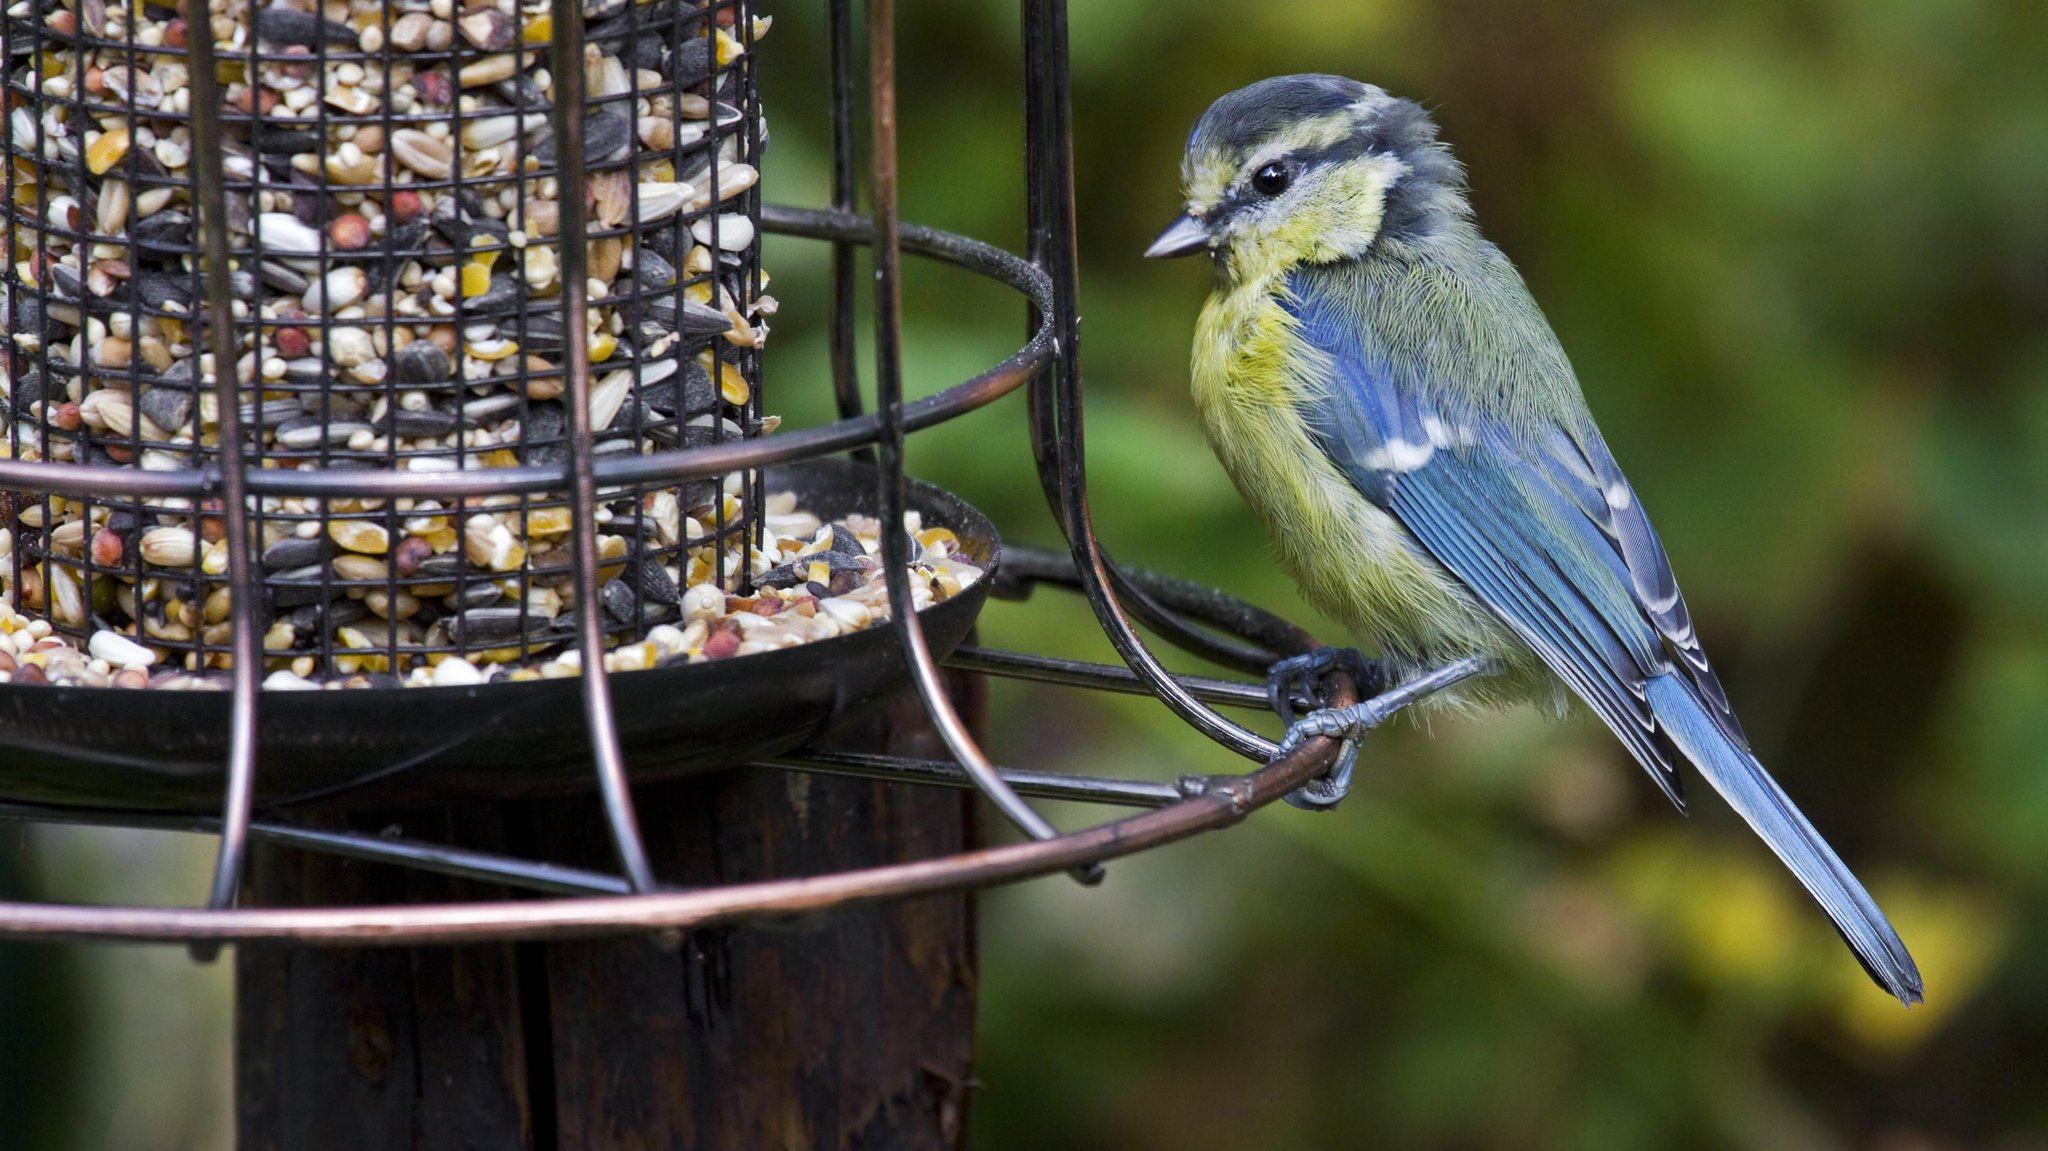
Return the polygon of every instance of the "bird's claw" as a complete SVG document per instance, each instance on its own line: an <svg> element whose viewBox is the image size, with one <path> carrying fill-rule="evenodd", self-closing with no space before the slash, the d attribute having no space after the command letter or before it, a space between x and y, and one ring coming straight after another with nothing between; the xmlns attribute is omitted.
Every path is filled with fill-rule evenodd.
<svg viewBox="0 0 2048 1151"><path fill-rule="evenodd" d="M1329 771L1309 781L1283 797L1288 804L1302 810L1324 811L1333 809L1348 795L1359 749L1358 741L1347 739L1341 744L1338 758Z"/></svg>
<svg viewBox="0 0 2048 1151"><path fill-rule="evenodd" d="M1289 754L1310 738L1322 737L1339 739L1341 743L1337 759L1329 771L1285 796L1290 805L1306 810L1326 810L1336 807L1348 793L1361 742L1366 733L1383 723L1390 712L1378 699L1368 699L1348 707L1320 709L1291 722L1280 744L1280 755Z"/></svg>
<svg viewBox="0 0 2048 1151"><path fill-rule="evenodd" d="M1326 680L1330 672L1341 669L1351 676L1361 696L1370 696L1381 690L1385 677L1379 666L1354 648L1322 647L1277 662L1269 669L1267 688L1270 705L1289 727L1280 749L1284 756L1312 736L1332 736L1344 739L1337 759L1330 770L1285 797L1291 805L1308 810L1329 810L1347 795L1358 752L1358 737L1365 730L1381 721L1383 715L1362 726L1342 719L1343 713L1367 706L1363 704L1342 710L1323 708L1301 715L1296 712L1296 700L1326 704L1331 697Z"/></svg>
<svg viewBox="0 0 2048 1151"><path fill-rule="evenodd" d="M1379 666L1354 648L1317 647L1304 654L1280 660L1268 670L1267 691L1270 707L1291 727L1299 720L1294 704L1297 699L1326 704L1329 696L1324 680L1331 671L1341 669L1351 675L1361 696L1371 696L1379 690L1384 678Z"/></svg>

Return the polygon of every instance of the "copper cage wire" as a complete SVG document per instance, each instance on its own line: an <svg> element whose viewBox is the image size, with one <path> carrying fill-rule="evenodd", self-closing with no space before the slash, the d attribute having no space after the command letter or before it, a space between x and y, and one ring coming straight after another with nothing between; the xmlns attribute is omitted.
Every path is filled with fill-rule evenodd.
<svg viewBox="0 0 2048 1151"><path fill-rule="evenodd" d="M579 603L596 603L599 563L590 522L600 491L634 484L685 483L836 452L872 452L879 465L874 507L884 525L903 521L905 435L1024 389L1038 476L1070 546L1070 555L1008 549L995 594L1020 596L1040 582L1084 593L1127 668L968 647L944 661L951 668L1100 690L1151 694L1219 744L1262 765L1246 774L1187 774L1172 782L1002 769L988 758L953 707L911 601L905 534L882 532L893 630L950 761L802 751L765 762L775 768L981 790L1025 836L1018 842L954 855L829 874L680 891L663 888L648 868L611 707L600 612L579 613L580 688L592 765L620 867L611 874L412 840L298 826L252 817L262 660L253 593L235 598L230 755L217 817L0 803L0 818L193 831L220 838L210 900L203 909L0 903L0 934L184 942L203 954L225 941L283 940L356 945L544 938L699 927L1020 880L1063 870L1090 881L1103 861L1226 826L1314 780L1336 761L1336 742L1312 738L1290 753L1216 712L1216 706L1265 707L1263 683L1170 674L1136 632L1137 623L1204 658L1253 674L1317 644L1294 625L1208 588L1116 566L1093 534L1084 456L1065 0L1022 0L1029 250L1022 258L972 240L899 222L893 0L866 3L872 216L855 215L855 31L850 0L828 0L835 202L826 210L759 207L763 228L833 245L832 380L841 418L814 428L689 446L653 455L594 456L588 418L591 364L576 340L564 341L563 380L571 418L565 458L492 470L437 473L434 491L446 495L564 492L576 524L574 576ZM100 498L216 499L230 541L227 580L247 594L261 587L246 523L256 496L386 497L421 491L419 478L396 470L265 470L244 458L237 373L222 371L213 382L223 427L218 462L180 473L0 460L0 484ZM1017 289L1030 304L1030 340L988 372L915 402L902 397L900 262L904 252L952 263ZM505 884L553 898L377 907L236 908L249 839ZM226 218L220 114L211 36L189 36L198 207L203 220ZM865 411L854 360L856 248L870 247L876 282L874 410ZM583 7L579 0L552 0L556 92L581 92ZM1146 809L1081 831L1059 833L1028 799L1055 798ZM206 307L231 314L226 230L203 227ZM575 153L587 123L582 100L558 97L549 111L562 154ZM562 164L562 234L583 229L583 172ZM566 282L579 283L582 245L562 244ZM565 293L564 329L581 329L582 293ZM235 360L227 324L213 326L218 364ZM1339 672L1333 703L1355 702L1357 686Z"/></svg>

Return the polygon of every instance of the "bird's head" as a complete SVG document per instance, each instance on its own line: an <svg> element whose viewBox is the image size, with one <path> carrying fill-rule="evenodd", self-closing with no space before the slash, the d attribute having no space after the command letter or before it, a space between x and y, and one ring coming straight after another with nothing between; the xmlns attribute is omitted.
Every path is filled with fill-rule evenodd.
<svg viewBox="0 0 2048 1151"><path fill-rule="evenodd" d="M1174 257L1209 251L1222 274L1238 280L1280 273L1301 263L1324 263L1358 257L1385 235L1414 239L1438 232L1469 215L1460 167L1437 137L1437 128L1419 104L1390 96L1379 88L1331 74L1275 77L1226 94L1211 105L1191 132L1181 170L1185 210L1145 252L1149 257Z"/></svg>

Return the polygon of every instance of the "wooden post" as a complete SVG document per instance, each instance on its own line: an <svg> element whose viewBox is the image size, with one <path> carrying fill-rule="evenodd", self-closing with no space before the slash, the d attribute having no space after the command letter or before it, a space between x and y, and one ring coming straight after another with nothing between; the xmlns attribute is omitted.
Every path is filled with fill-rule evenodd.
<svg viewBox="0 0 2048 1151"><path fill-rule="evenodd" d="M977 964L971 895L951 895L849 910L787 924L711 929L664 941L642 935L581 942L361 949L242 946L236 950L238 1143L246 1151L382 1148L670 1149L955 1148L962 1144L972 1053ZM754 769L635 788L650 855L663 882L691 885L805 874L960 851L973 841L974 801L961 792ZM361 828L387 827L584 866L609 867L610 849L594 799L322 818ZM275 848L254 858L247 904L403 902L486 898L503 893L473 883ZM913 693L831 740L835 747L943 756ZM955 677L956 700L980 695L977 679Z"/></svg>

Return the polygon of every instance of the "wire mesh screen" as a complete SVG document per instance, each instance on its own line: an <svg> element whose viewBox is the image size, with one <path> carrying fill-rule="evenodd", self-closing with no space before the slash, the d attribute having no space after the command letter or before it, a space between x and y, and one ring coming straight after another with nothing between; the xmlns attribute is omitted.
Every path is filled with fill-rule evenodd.
<svg viewBox="0 0 2048 1151"><path fill-rule="evenodd" d="M187 20L168 4L21 0L6 9L6 444L13 457L178 473L220 467L224 431L211 380L217 367L237 373L244 458L255 468L457 473L564 461L570 448L564 349L581 341L591 362L590 416L598 459L751 438L762 431L758 350L769 310L758 262L758 157L765 140L751 59L758 24L732 4L585 2L582 147L567 155L553 140L549 5L500 0L333 0L321 6L214 4L233 316L211 315L202 268ZM602 603L575 603L569 497L559 492L365 498L266 495L249 505L265 600L257 609L270 672L384 683L444 657L536 665L575 639L579 611L600 611L614 635L676 616L685 587L741 590L762 514L758 472L712 479L602 489L596 514ZM53 492L5 492L6 580L14 605L136 682L145 664L196 673L229 665L232 601L226 530L218 503L151 494L75 499ZM558 206L571 195L586 204L587 234L559 235ZM216 366L208 324L231 323L237 362ZM584 244L585 283L564 283L563 244ZM588 299L586 331L565 331L565 298Z"/></svg>

